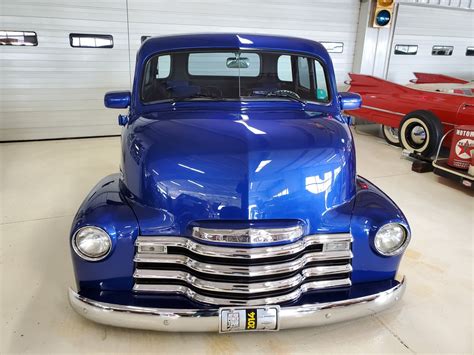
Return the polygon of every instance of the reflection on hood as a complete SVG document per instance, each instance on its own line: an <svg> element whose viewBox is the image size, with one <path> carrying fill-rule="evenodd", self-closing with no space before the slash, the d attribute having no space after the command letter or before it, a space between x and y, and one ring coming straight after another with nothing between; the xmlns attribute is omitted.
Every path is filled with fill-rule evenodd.
<svg viewBox="0 0 474 355"><path fill-rule="evenodd" d="M124 155L123 159L124 181L128 189L143 234L184 233L178 228L198 220L232 220L295 219L305 221L313 231L347 231L349 216L340 211L351 201L355 193L355 171L352 158L353 148L349 130L345 125L334 119L320 113L310 113L303 111L243 114L202 112L198 113L172 112L155 117L141 118L134 123L134 128L124 139ZM166 225L156 223L166 219Z"/></svg>

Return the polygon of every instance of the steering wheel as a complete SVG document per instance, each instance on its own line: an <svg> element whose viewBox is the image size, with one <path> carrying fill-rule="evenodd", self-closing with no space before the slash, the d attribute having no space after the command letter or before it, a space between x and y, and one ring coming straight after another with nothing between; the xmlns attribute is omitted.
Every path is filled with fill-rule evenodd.
<svg viewBox="0 0 474 355"><path fill-rule="evenodd" d="M300 94L299 96L296 92L289 90L280 89L278 90L271 91L266 94L267 98L269 96L291 96L300 99Z"/></svg>

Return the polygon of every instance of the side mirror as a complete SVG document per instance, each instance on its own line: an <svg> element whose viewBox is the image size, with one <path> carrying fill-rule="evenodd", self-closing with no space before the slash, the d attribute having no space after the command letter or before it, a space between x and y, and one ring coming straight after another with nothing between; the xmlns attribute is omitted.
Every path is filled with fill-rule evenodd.
<svg viewBox="0 0 474 355"><path fill-rule="evenodd" d="M339 99L341 110L352 110L360 108L362 103L362 100L360 95L355 93L347 92L342 92L340 93L339 94Z"/></svg>
<svg viewBox="0 0 474 355"><path fill-rule="evenodd" d="M121 108L121 109L129 107L131 102L131 95L130 91L110 91L112 92L107 92L104 97L104 103L105 107L110 108Z"/></svg>

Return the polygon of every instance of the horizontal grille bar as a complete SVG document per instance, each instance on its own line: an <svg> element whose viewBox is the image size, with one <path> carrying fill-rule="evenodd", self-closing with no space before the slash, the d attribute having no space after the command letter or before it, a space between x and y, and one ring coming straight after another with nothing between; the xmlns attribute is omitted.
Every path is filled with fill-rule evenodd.
<svg viewBox="0 0 474 355"><path fill-rule="evenodd" d="M229 276L254 277L271 275L294 272L301 269L311 262L334 260L342 260L352 258L352 252L348 250L344 251L322 252L316 252L304 254L301 258L289 262L267 265L246 266L238 265L230 265L214 264L197 261L188 256L175 254L137 254L133 260L137 263L154 263L178 265L183 265L194 271L202 273L217 274Z"/></svg>
<svg viewBox="0 0 474 355"><path fill-rule="evenodd" d="M183 248L200 255L217 258L257 259L264 258L272 258L280 256L286 256L298 253L312 245L329 243L344 242L352 242L352 237L348 234L330 234L326 235L323 234L319 235L310 235L292 243L278 246L263 247L245 248L217 246L204 244L199 243L191 239L182 237L157 236L153 237L138 237L136 243L138 249L138 253L149 252L150 248L162 250L164 254L169 247L176 247Z"/></svg>
<svg viewBox="0 0 474 355"><path fill-rule="evenodd" d="M226 229L195 227L193 229L193 238L200 239L206 241L210 241L224 243L232 243L247 244L251 245L257 243L268 243L284 241L293 241L299 239L303 234L303 229L301 225L291 226L293 227L279 228L264 228Z"/></svg>
<svg viewBox="0 0 474 355"><path fill-rule="evenodd" d="M221 305L257 305L281 303L296 299L307 291L347 287L351 285L350 274L352 270L351 262L352 256L351 248L352 236L348 234L325 234L304 236L288 244L278 245L237 247L224 243L224 239L240 240L240 234L243 239L257 235L269 235L294 231L289 229L281 230L273 228L267 230L268 234L262 228L256 232L250 229L194 230L194 237L168 236L139 236L136 241L134 284L133 291L144 293L179 293L199 302ZM196 234L199 230L200 236Z"/></svg>
<svg viewBox="0 0 474 355"><path fill-rule="evenodd" d="M205 280L198 278L191 274L186 272L171 270L136 270L134 277L138 279L180 280L190 284L199 289L208 291L232 293L247 294L259 293L277 291L283 290L301 285L307 278L340 273L348 273L352 271L351 265L345 265L331 266L315 267L304 269L300 273L289 278L276 281L272 281L251 283L240 283L218 282Z"/></svg>
<svg viewBox="0 0 474 355"><path fill-rule="evenodd" d="M315 290L342 287L347 287L351 286L351 282L349 278L342 279L332 280L315 281L304 283L298 288L290 292L276 296L272 296L252 299L242 299L218 297L206 295L198 292L187 286L182 285L150 284L134 284L134 290L140 292L165 293L177 293L182 294L193 300L204 303L219 305L244 305L249 306L271 304L278 304L296 299L306 292Z"/></svg>

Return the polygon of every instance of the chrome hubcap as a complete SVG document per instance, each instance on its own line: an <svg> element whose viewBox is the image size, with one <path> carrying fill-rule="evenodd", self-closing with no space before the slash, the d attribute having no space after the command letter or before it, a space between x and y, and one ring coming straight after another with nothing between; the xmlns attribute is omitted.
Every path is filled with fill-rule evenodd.
<svg viewBox="0 0 474 355"><path fill-rule="evenodd" d="M420 145L424 143L426 139L426 133L425 129L421 126L417 126L413 128L410 134L411 138L411 139L415 144Z"/></svg>
<svg viewBox="0 0 474 355"><path fill-rule="evenodd" d="M388 134L391 135L393 140L397 140L398 142L398 129L396 128L389 127L387 131Z"/></svg>
<svg viewBox="0 0 474 355"><path fill-rule="evenodd" d="M384 124L383 129L385 138L390 142L395 143L399 143L399 132L398 128L394 128L389 126L385 126Z"/></svg>

